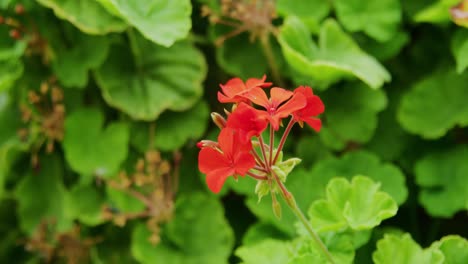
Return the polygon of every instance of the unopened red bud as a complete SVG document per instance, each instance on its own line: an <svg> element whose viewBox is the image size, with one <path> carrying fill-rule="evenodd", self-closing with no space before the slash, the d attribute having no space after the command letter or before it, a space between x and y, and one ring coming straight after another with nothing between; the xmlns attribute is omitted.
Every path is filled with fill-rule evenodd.
<svg viewBox="0 0 468 264"><path fill-rule="evenodd" d="M21 34L19 30L15 29L11 29L13 30L10 30L10 37L14 39L19 39L21 38Z"/></svg>
<svg viewBox="0 0 468 264"><path fill-rule="evenodd" d="M202 148L209 147L214 148L218 147L218 143L210 140L203 140L197 143L197 147L201 149Z"/></svg>
<svg viewBox="0 0 468 264"><path fill-rule="evenodd" d="M214 123L221 129L225 128L227 123L225 118L218 113L214 112L212 112L211 115L211 117Z"/></svg>
<svg viewBox="0 0 468 264"><path fill-rule="evenodd" d="M0 24L3 24L5 22L5 18L2 16L0 16Z"/></svg>
<svg viewBox="0 0 468 264"><path fill-rule="evenodd" d="M17 4L15 7L15 13L19 15L24 14L25 10L24 6L21 4Z"/></svg>

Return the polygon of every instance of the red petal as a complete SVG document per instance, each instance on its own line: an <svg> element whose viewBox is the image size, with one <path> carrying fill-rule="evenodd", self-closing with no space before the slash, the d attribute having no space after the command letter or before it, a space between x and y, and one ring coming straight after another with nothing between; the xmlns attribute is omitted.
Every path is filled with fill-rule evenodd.
<svg viewBox="0 0 468 264"><path fill-rule="evenodd" d="M275 107L276 108L282 103L290 98L293 94L293 92L286 90L282 88L277 87L273 87L270 92L271 93L270 97L271 107Z"/></svg>
<svg viewBox="0 0 468 264"><path fill-rule="evenodd" d="M269 101L265 92L261 88L255 87L254 87L246 94L244 96L254 103L261 106L268 108L269 104Z"/></svg>
<svg viewBox="0 0 468 264"><path fill-rule="evenodd" d="M232 157L234 152L234 138L235 130L227 127L223 129L222 129L218 137L219 146L223 152L225 157Z"/></svg>
<svg viewBox="0 0 468 264"><path fill-rule="evenodd" d="M309 117L307 118L301 119L305 122L312 128L317 132L319 132L322 124L320 119L313 117Z"/></svg>
<svg viewBox="0 0 468 264"><path fill-rule="evenodd" d="M294 112L302 108L306 105L306 101L305 97L301 94L299 93L295 93L291 99L281 106L279 108L273 116L271 116L271 123L275 131L279 129L279 124L282 118L284 118L288 116Z"/></svg>
<svg viewBox="0 0 468 264"><path fill-rule="evenodd" d="M223 155L223 154L216 150L208 147L209 148L204 148L200 150L199 154L198 159L199 170L203 173L208 173L215 170L220 169L218 168L228 167L229 165L226 159Z"/></svg>
<svg viewBox="0 0 468 264"><path fill-rule="evenodd" d="M263 74L262 79L251 78L247 80L245 86L246 84L247 89L250 89L254 87L260 87L265 88L271 86L272 83L269 82L265 83L266 77L266 75L264 75Z"/></svg>
<svg viewBox="0 0 468 264"><path fill-rule="evenodd" d="M219 193L224 183L228 177L233 175L235 172L233 168L225 167L227 168L221 168L217 170L215 170L207 174L206 179L207 184L210 190L215 193Z"/></svg>
<svg viewBox="0 0 468 264"><path fill-rule="evenodd" d="M230 79L226 84L220 86L225 95L232 98L233 97L238 94L241 93L246 90L246 87L242 80L239 78L232 78L234 79Z"/></svg>
<svg viewBox="0 0 468 264"><path fill-rule="evenodd" d="M254 156L248 152L241 152L236 155L234 162L235 171L237 174L244 175L251 169L255 166L256 162Z"/></svg>

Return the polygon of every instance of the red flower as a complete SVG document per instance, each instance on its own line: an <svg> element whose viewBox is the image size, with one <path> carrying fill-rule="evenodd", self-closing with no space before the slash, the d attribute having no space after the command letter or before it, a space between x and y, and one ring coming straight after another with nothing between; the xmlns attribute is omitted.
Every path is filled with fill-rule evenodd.
<svg viewBox="0 0 468 264"><path fill-rule="evenodd" d="M323 103L319 97L313 94L313 92L311 88L307 86L300 86L294 90L294 94L301 94L305 97L307 102L305 107L292 113L294 120L298 122L302 127L304 121L312 128L316 131L320 131L321 127L321 119L314 117L324 112L325 107Z"/></svg>
<svg viewBox="0 0 468 264"><path fill-rule="evenodd" d="M265 82L267 76L263 75L262 79L251 78L247 80L245 84L240 78L234 78L230 80L224 85L220 85L223 93L218 92L218 100L223 103L230 103L249 102L244 96L249 93L253 88L258 87L264 88L269 87L273 84L269 82Z"/></svg>
<svg viewBox="0 0 468 264"><path fill-rule="evenodd" d="M229 115L226 126L240 132L242 138L246 141L250 141L252 136L258 136L267 128L268 123L266 119L258 117L257 110L250 106L242 102L241 102L231 114Z"/></svg>
<svg viewBox="0 0 468 264"><path fill-rule="evenodd" d="M207 175L206 179L209 189L215 193L218 193L221 189L224 183L229 176L235 176L239 175L244 176L249 170L255 166L255 159L250 152L252 146L250 142L247 144L241 140L238 132L230 128L222 129L218 138L218 142L219 149L207 147L200 149L198 160L199 170Z"/></svg>
<svg viewBox="0 0 468 264"><path fill-rule="evenodd" d="M267 110L265 111L261 111L257 110L259 116L268 119L274 130L278 130L281 119L286 117L298 110L306 106L306 98L300 93L294 93L279 87L275 87L271 89L270 93L271 95L269 100L266 94L262 89L254 88L245 96L249 99L254 103L263 107Z"/></svg>

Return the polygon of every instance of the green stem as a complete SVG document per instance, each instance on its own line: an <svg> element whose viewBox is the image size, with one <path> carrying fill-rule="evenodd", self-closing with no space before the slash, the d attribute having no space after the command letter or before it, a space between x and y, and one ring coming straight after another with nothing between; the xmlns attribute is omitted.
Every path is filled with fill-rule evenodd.
<svg viewBox="0 0 468 264"><path fill-rule="evenodd" d="M302 223L312 238L316 243L330 263L335 264L332 256L325 245L317 234L314 230L310 223L301 210L298 206L292 193L288 191L286 187L281 181L277 175L272 171L273 176L276 182L281 189L281 193L287 204L292 211L295 215Z"/></svg>
<svg viewBox="0 0 468 264"><path fill-rule="evenodd" d="M270 42L268 33L265 33L261 35L260 40L262 47L263 52L266 58L266 59L271 71L272 77L277 84L281 87L284 87L285 85L281 77L278 66L275 60L275 58Z"/></svg>

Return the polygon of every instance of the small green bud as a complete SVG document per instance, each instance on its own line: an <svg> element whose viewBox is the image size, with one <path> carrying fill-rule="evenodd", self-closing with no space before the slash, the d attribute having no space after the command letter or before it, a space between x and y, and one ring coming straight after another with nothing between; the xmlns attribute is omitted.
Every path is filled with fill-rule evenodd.
<svg viewBox="0 0 468 264"><path fill-rule="evenodd" d="M281 219L282 214L281 207L280 203L278 202L274 193L272 191L272 206L273 212L275 216L277 219Z"/></svg>

